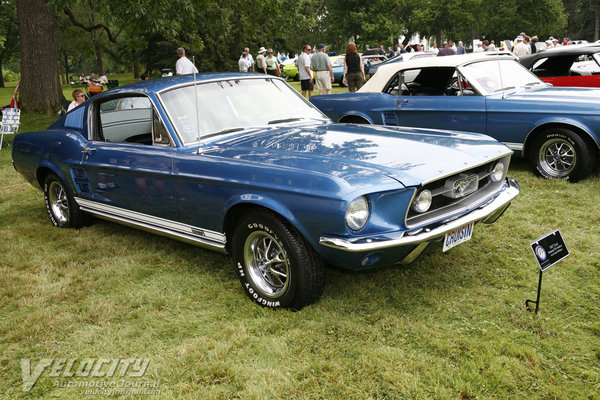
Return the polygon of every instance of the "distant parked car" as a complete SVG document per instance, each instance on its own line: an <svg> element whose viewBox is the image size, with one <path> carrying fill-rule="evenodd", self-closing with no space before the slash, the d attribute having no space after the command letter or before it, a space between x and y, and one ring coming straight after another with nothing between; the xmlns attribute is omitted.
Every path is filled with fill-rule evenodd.
<svg viewBox="0 0 600 400"><path fill-rule="evenodd" d="M380 67L392 63L407 61L412 59L416 59L430 57L434 57L438 54L434 52L406 52L408 53L403 53L380 63L374 64L369 67L369 71L367 75L367 80L374 75Z"/></svg>
<svg viewBox="0 0 600 400"><path fill-rule="evenodd" d="M564 178L576 181L584 178L592 173L597 164L600 139L600 89L550 87L518 63L513 55L506 53L481 52L462 55L425 58L383 66L358 92L312 97L310 101L336 122L345 122L460 130L485 133L505 143L520 156L527 158L538 175L548 179Z"/></svg>
<svg viewBox="0 0 600 400"><path fill-rule="evenodd" d="M518 60L523 66L532 72L545 82L550 83L554 86L589 87L600 87L600 43L593 43L591 44L585 44L567 45L549 48L529 56L522 57Z"/></svg>
<svg viewBox="0 0 600 400"><path fill-rule="evenodd" d="M283 61L281 68L282 72L282 76L285 77L293 79L297 81L299 80L299 77L297 65L297 57L293 57L295 58L290 58Z"/></svg>
<svg viewBox="0 0 600 400"><path fill-rule="evenodd" d="M388 59L386 56L377 54L361 54L361 56L365 73L365 76L368 76L370 67L376 65L385 61Z"/></svg>
<svg viewBox="0 0 600 400"><path fill-rule="evenodd" d="M343 77L344 63L345 55L340 55L342 56L336 55L338 56L329 57L332 65L332 69L334 76L334 82L345 88L343 81Z"/></svg>
<svg viewBox="0 0 600 400"><path fill-rule="evenodd" d="M216 73L178 76L139 82L98 94L61 118L45 131L21 133L14 138L12 154L14 168L43 193L48 216L55 226L79 228L92 215L232 255L232 264L246 294L257 304L272 308L287 307L299 309L319 299L324 286L324 263L355 270L412 261L429 246L447 250L470 239L477 222L491 223L499 218L519 191L517 183L506 177L512 152L504 145L485 135L439 131L334 124L280 78L256 74Z"/></svg>

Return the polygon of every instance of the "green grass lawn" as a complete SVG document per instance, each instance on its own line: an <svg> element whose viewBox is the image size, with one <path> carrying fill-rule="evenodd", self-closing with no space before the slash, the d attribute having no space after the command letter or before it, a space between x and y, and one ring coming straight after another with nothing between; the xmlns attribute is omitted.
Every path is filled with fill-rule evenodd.
<svg viewBox="0 0 600 400"><path fill-rule="evenodd" d="M244 295L229 257L101 220L81 230L52 228L46 214L42 193L24 182L11 166L10 148L1 148L0 155L0 398L107 398L101 395L84 396L80 388L59 385L112 381L106 378L53 378L47 369L30 392L24 392L20 359L31 359L32 370L42 358L82 359L150 358L146 376L130 380L157 383L160 396L125 395L121 398L262 399L600 399L600 178L598 174L577 184L537 179L522 160L513 160L509 174L521 184L522 193L496 224L475 226L472 240L449 251L427 253L412 264L355 273L327 268L325 293L317 303L298 312L266 310L255 305ZM538 271L529 243L558 227L572 255L545 273L539 315L524 310L524 301L536 295ZM54 119L25 114L21 131L42 129ZM0 104L7 97L4 89L0 91Z"/></svg>

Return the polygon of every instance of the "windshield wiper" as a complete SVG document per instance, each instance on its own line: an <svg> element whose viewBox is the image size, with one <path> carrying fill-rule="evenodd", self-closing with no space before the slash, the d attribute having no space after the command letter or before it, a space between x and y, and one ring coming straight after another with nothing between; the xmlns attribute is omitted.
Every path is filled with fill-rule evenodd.
<svg viewBox="0 0 600 400"><path fill-rule="evenodd" d="M273 120L268 122L268 125L280 123L290 122L302 120L304 118L286 118L288 119L283 119Z"/></svg>
<svg viewBox="0 0 600 400"><path fill-rule="evenodd" d="M502 91L507 90L515 89L514 85L509 87L505 87L494 90L494 93Z"/></svg>
<svg viewBox="0 0 600 400"><path fill-rule="evenodd" d="M229 128L231 129L227 129L217 132L202 136L202 139L225 134L235 132L244 130L246 128Z"/></svg>

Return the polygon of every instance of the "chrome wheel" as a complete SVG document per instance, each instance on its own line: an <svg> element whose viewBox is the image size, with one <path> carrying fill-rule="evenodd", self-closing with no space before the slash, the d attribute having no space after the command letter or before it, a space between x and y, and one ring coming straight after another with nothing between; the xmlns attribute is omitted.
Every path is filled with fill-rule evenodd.
<svg viewBox="0 0 600 400"><path fill-rule="evenodd" d="M69 212L69 202L66 191L61 184L56 181L50 183L48 190L48 197L50 209L52 213L56 219L60 224L66 224L69 220L70 213Z"/></svg>
<svg viewBox="0 0 600 400"><path fill-rule="evenodd" d="M574 170L577 160L575 147L568 141L561 138L555 138L544 142L539 151L538 156L538 162L541 169L549 176L555 178L562 178L567 176Z"/></svg>
<svg viewBox="0 0 600 400"><path fill-rule="evenodd" d="M244 261L251 279L258 289L265 295L274 298L284 294L290 282L290 267L288 258L285 252L275 238L268 233L263 231L255 231L248 236L244 245Z"/></svg>

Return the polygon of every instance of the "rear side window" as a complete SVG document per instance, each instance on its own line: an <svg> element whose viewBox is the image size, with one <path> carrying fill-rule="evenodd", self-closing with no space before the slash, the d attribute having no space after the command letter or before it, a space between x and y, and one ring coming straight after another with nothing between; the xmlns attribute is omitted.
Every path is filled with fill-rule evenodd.
<svg viewBox="0 0 600 400"><path fill-rule="evenodd" d="M159 144L160 145L172 145L172 141L162 121L154 109L150 100L144 96L131 96L110 99L99 104L97 108L97 114L98 128L96 134L97 140L114 143L131 143L147 145Z"/></svg>

